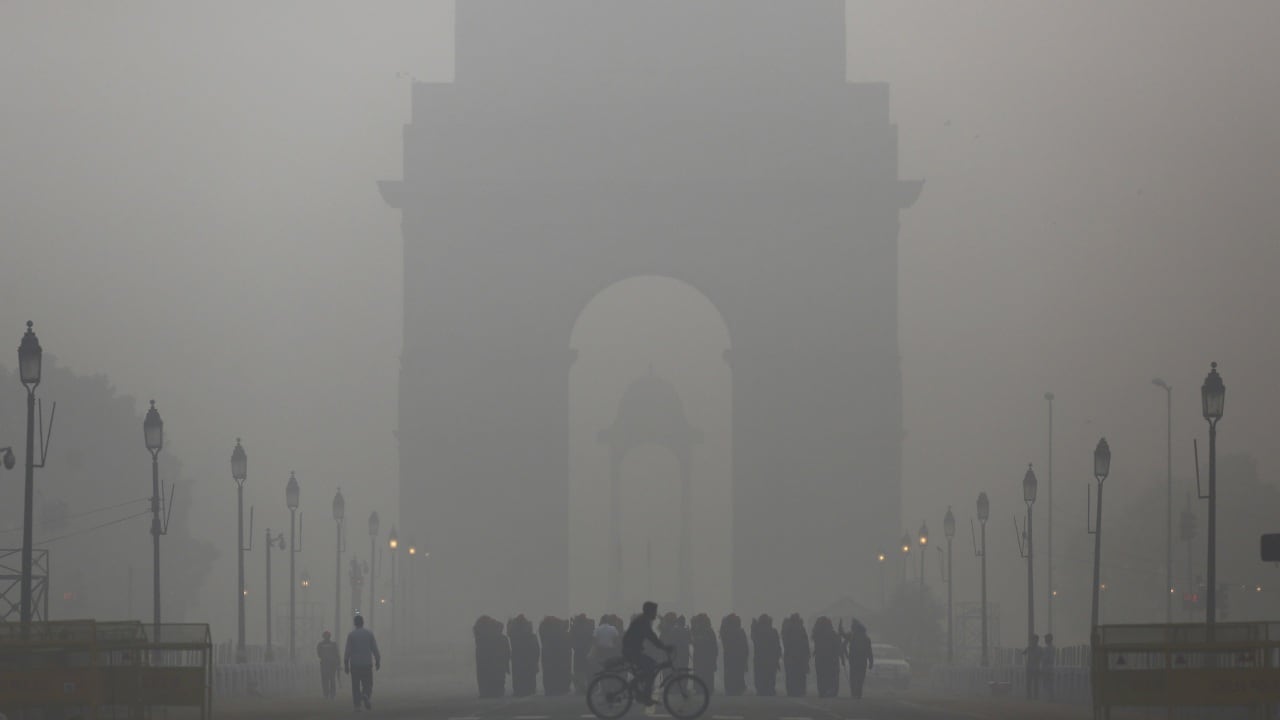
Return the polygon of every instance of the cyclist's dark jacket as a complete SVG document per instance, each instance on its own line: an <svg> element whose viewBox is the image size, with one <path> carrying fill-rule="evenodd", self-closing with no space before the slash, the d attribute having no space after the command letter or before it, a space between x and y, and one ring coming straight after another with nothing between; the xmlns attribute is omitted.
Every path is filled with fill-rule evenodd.
<svg viewBox="0 0 1280 720"><path fill-rule="evenodd" d="M661 648L662 644L652 627L652 622L645 615L641 614L632 621L624 634L622 642L622 652L625 658L643 654L646 640Z"/></svg>

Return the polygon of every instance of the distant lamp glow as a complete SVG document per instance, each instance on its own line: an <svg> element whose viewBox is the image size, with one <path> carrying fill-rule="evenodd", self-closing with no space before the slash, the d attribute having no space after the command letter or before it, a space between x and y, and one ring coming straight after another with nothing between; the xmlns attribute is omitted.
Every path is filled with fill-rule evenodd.
<svg viewBox="0 0 1280 720"><path fill-rule="evenodd" d="M398 537L396 529L393 527L390 532L388 543L391 550L396 550L398 547Z"/></svg>
<svg viewBox="0 0 1280 720"><path fill-rule="evenodd" d="M909 534L904 533L901 543L902 547L902 551L905 555L910 552L911 541L909 535Z"/></svg>
<svg viewBox="0 0 1280 720"><path fill-rule="evenodd" d="M878 554L877 558L878 562L882 563L886 561L886 554L882 551L881 550Z"/></svg>
<svg viewBox="0 0 1280 720"><path fill-rule="evenodd" d="M928 530L926 524L922 523L919 532L919 543L921 547L927 546L928 541Z"/></svg>

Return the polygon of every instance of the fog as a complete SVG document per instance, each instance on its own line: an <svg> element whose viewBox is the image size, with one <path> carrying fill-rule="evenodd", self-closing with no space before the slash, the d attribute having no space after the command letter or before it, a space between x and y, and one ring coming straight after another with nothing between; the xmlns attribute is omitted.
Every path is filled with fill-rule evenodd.
<svg viewBox="0 0 1280 720"><path fill-rule="evenodd" d="M1191 438L1205 436L1197 391L1211 361L1218 362L1229 392L1218 451L1252 457L1265 484L1279 462L1275 418L1280 254L1280 92L1274 34L1280 6L1262 1L1214 5L1150 0L1119 3L849 3L847 10L847 79L888 83L890 114L898 133L898 178L925 180L919 200L901 212L896 300L902 381L901 513L883 547L925 520L937 540L947 506L957 513L955 596L972 601L978 592L967 526L979 490L993 499L989 562L1007 643L1025 621L1025 576L1009 526L1028 461L1040 474L1043 519L1047 472L1046 390L1054 393L1055 586L1061 585L1059 635L1083 640L1089 580L1083 504L1094 444L1105 434L1114 452L1108 520L1163 534L1164 394L1150 383L1158 375L1173 385L1175 514L1194 483ZM10 2L0 6L0 331L16 347L26 320L34 320L47 356L79 376L102 375L141 412L153 397L165 420L167 453L180 460L185 532L218 553L184 619L212 623L218 641L235 631L235 490L228 459L238 436L250 454L245 503L256 506L256 533L288 524L283 494L291 470L300 478L306 529L300 565L332 592L333 494L340 486L346 498L351 549L368 555L365 518L376 509L387 526L414 522L398 516L400 379L406 281L400 212L385 203L377 182L399 179L415 83L447 83L454 78L454 6L449 2L215 4ZM719 354L738 345L728 313L704 289L644 278L611 288L565 317L578 355L569 386L569 487L588 492L609 467L609 453L594 435L612 421L626 386L651 372L677 387L690 425L702 433L692 461L710 521L694 561L716 613L736 609L720 564L728 560L730 462L730 383ZM1163 545L1108 557L1103 574L1158 569L1108 620L1162 619ZM603 576L572 582L576 559L599 554L598 537L570 524L570 597L601 613ZM621 468L624 484L675 488L678 470L670 455L646 448ZM20 520L21 473L0 473L5 528ZM19 444L21 386L9 382L2 445ZM658 565L658 584L624 591L674 600L676 567ZM1256 535L1242 533L1220 543L1220 557L1254 558ZM139 426L135 441L137 497L149 493L148 459ZM1266 584L1274 569L1242 560L1229 581ZM73 421L74 402L51 377L39 390ZM875 574L861 572L853 595L865 606L878 605ZM809 277L803 254L796 266L776 293L802 292ZM575 497L570 522L607 511L606 502ZM251 590L263 571L259 536L247 561ZM767 608L771 613L815 612L840 598L828 595L806 607ZM627 533L628 567L635 567L644 532ZM878 547L841 549L867 569ZM261 605L250 602L250 641L261 632ZM639 495L659 515L678 503ZM469 547L461 541L444 552L465 565ZM650 533L671 542L675 519ZM39 478L60 473L56 451ZM925 577L940 591L933 553ZM150 581L140 577L135 596L146 599ZM483 284L487 278L458 277L459 286ZM531 116L570 110L528 107ZM145 541L146 519L130 526Z"/></svg>

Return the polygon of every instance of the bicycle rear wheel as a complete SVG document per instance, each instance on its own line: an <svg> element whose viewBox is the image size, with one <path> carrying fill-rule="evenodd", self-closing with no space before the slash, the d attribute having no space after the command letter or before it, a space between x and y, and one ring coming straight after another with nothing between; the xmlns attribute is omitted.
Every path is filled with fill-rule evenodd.
<svg viewBox="0 0 1280 720"><path fill-rule="evenodd" d="M710 693L704 681L690 672L677 672L663 685L663 703L668 712L677 720L694 720L699 717L707 710L710 700Z"/></svg>
<svg viewBox="0 0 1280 720"><path fill-rule="evenodd" d="M587 693L587 701L588 707L594 715L602 720L616 720L626 714L632 705L633 700L629 685L624 677L616 674L604 673L595 677L588 686Z"/></svg>

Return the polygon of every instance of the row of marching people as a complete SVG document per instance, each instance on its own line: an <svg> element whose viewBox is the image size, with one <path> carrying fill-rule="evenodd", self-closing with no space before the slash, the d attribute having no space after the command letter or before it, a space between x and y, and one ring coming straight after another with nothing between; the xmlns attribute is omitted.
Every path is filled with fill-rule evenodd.
<svg viewBox="0 0 1280 720"><path fill-rule="evenodd" d="M690 620L669 612L659 622L658 634L663 644L674 647L674 666L691 668L714 692L721 674L724 694L734 696L746 694L749 664L755 695L776 696L779 672L783 673L785 694L795 697L807 694L810 669L814 672L819 697L836 697L840 691L841 667L847 667L850 695L861 698L866 672L873 664L870 638L864 625L854 618L847 632L842 619L838 627L827 617L818 618L809 634L798 613L783 620L779 630L767 613L750 621L750 636L735 613L722 618L718 635L707 614L698 614ZM536 694L538 677L541 673L544 695L584 694L592 676L606 660L619 654L624 625L619 615L604 615L598 623L581 614L568 621L548 616L541 621L535 633L533 624L521 614L504 624L486 615L474 625L477 681L480 697L503 697L506 693L506 677L510 674L512 695L519 697Z"/></svg>

